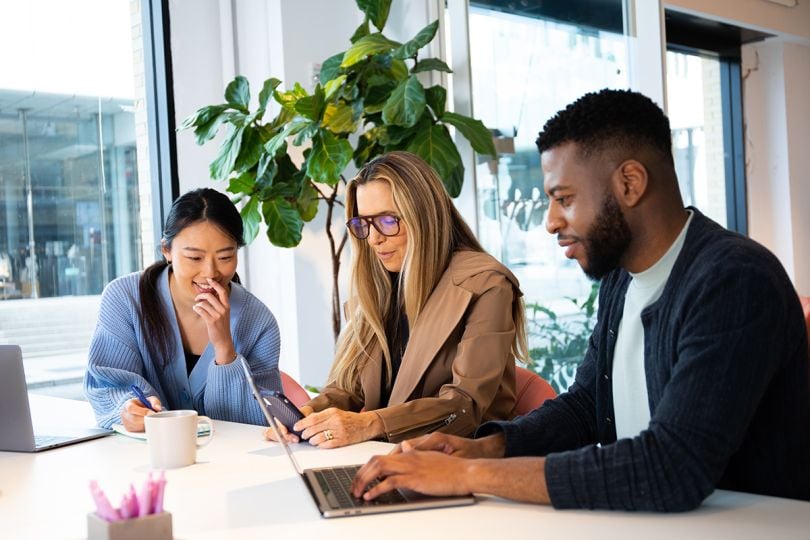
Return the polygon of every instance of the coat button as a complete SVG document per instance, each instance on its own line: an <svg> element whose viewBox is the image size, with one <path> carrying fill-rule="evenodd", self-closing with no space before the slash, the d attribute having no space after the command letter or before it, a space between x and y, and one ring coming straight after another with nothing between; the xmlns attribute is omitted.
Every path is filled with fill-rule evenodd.
<svg viewBox="0 0 810 540"><path fill-rule="evenodd" d="M606 417L605 419L606 423L610 424L612 423L612 419L610 417Z"/></svg>
<svg viewBox="0 0 810 540"><path fill-rule="evenodd" d="M603 374L604 381L605 380L609 380L609 377L607 373Z"/></svg>

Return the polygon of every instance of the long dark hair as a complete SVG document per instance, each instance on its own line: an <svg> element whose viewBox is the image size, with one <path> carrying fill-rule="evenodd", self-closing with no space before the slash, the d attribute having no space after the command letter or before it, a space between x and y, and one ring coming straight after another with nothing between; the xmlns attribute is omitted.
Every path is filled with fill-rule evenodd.
<svg viewBox="0 0 810 540"><path fill-rule="evenodd" d="M238 248L245 244L243 236L243 223L239 212L227 196L213 189L202 188L185 193L174 201L167 217L161 240L162 245L170 250L173 239L183 230L189 226L199 222L208 221L214 224L226 234L236 241ZM158 291L158 278L169 263L161 259L144 270L139 281L140 309L140 325L149 352L154 361L161 357L160 365L162 370L169 364L175 345L174 336L166 319ZM235 273L232 282L240 283L239 277Z"/></svg>

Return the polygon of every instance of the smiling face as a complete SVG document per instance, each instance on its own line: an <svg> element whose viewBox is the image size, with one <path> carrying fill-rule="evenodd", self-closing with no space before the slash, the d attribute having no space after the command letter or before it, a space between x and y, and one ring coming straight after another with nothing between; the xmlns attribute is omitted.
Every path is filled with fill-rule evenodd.
<svg viewBox="0 0 810 540"><path fill-rule="evenodd" d="M161 249L164 256L172 265L172 273L170 279L172 294L175 302L189 307L195 303L195 297L201 293L212 292L208 279L214 280L227 290L228 286L236 271L237 263L237 242L215 225L207 221L200 221L187 226L175 236L169 248L164 245Z"/></svg>
<svg viewBox="0 0 810 540"><path fill-rule="evenodd" d="M400 272L404 262L408 243L407 234L407 224L400 219L398 235L392 236L384 236L371 225L369 229L368 244L387 270L391 272ZM379 181L371 181L357 186L356 197L357 215L360 217L386 214L401 217L394 204L391 189L387 182Z"/></svg>
<svg viewBox="0 0 810 540"><path fill-rule="evenodd" d="M585 273L593 279L598 279L620 265L632 239L630 228L615 197L611 191L610 176L612 172L596 158L586 159L579 158L575 143L565 143L543 152L541 159L544 176L544 187L550 201L546 226L549 233L558 235L558 244L565 249L565 256L570 259L576 259Z"/></svg>

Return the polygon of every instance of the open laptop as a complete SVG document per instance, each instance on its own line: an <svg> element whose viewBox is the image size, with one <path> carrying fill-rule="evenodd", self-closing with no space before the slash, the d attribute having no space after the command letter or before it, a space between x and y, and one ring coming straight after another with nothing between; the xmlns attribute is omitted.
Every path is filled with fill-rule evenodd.
<svg viewBox="0 0 810 540"><path fill-rule="evenodd" d="M0 345L0 451L34 452L54 448L111 434L111 430L95 428L73 428L69 426L51 428L46 432L35 432L31 415L20 347L15 345Z"/></svg>
<svg viewBox="0 0 810 540"><path fill-rule="evenodd" d="M390 492L372 501L365 501L354 497L351 493L351 483L357 471L362 465L308 469L302 470L294 456L289 444L280 436L275 420L270 413L253 378L250 368L243 356L239 358L253 394L268 422L295 469L306 485L323 517L329 518L388 512L468 505L476 503L473 496L434 497L403 489Z"/></svg>

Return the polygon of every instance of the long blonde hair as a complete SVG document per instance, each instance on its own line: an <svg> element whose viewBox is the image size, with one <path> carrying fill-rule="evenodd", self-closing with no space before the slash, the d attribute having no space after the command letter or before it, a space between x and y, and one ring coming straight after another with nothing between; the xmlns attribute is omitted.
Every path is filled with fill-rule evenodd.
<svg viewBox="0 0 810 540"><path fill-rule="evenodd" d="M366 240L349 235L352 247L352 258L347 323L338 340L335 360L329 380L355 396L359 396L360 374L370 358L370 353L378 345L383 354L388 382L392 371L390 347L385 331L386 319L404 309L411 328L446 269L455 251L466 250L480 252L484 250L453 204L436 172L417 155L397 150L378 157L366 165L348 184L346 195L346 220L358 215L356 199L357 187L375 181L386 182L390 188L395 208L407 227L408 239L403 265L399 275L398 299L392 299L391 277ZM512 348L513 355L525 360L527 349L522 298L513 304L513 317L516 330L516 338Z"/></svg>

